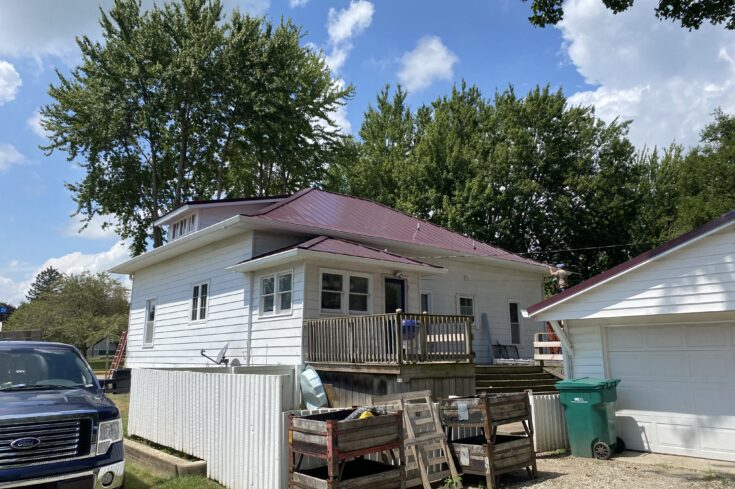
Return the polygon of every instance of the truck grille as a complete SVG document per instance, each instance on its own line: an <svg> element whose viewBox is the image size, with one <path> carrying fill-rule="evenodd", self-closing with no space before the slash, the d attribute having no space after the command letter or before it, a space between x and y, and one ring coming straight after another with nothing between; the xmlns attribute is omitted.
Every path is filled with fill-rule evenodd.
<svg viewBox="0 0 735 489"><path fill-rule="evenodd" d="M89 455L91 448L92 420L88 418L41 421L9 425L0 425L0 470L32 465L48 463L82 457Z"/></svg>

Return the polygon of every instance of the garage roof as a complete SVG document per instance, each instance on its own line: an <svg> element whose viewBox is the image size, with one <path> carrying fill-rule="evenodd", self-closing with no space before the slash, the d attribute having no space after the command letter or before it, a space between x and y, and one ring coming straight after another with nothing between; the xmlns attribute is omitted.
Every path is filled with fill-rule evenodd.
<svg viewBox="0 0 735 489"><path fill-rule="evenodd" d="M648 251L597 275L590 278L564 291L534 305L529 307L527 311L530 316L535 316L571 299L586 293L595 288L616 278L655 260L673 251L688 245L706 236L714 233L735 222L735 209L704 225L667 242L658 247Z"/></svg>

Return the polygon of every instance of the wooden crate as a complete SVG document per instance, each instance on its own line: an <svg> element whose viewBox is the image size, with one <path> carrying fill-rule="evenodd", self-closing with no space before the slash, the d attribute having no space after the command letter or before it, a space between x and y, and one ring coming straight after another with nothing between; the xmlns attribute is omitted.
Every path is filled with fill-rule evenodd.
<svg viewBox="0 0 735 489"><path fill-rule="evenodd" d="M443 425L449 427L483 428L530 420L531 414L530 402L527 393L491 394L484 393L474 397L469 397L446 399L441 400L440 405L441 420Z"/></svg>
<svg viewBox="0 0 735 489"><path fill-rule="evenodd" d="M330 481L328 470L325 466L292 473L290 488L302 489L390 489L403 488L405 483L400 467L361 458L345 462L342 476L337 480Z"/></svg>
<svg viewBox="0 0 735 489"><path fill-rule="evenodd" d="M503 435L497 435L495 443L488 443L483 435L450 441L450 448L455 459L455 463L460 467L463 473L485 476L487 480L489 488L494 487L496 477L505 473L525 469L531 478L535 475L536 461L532 438L525 436Z"/></svg>
<svg viewBox="0 0 735 489"><path fill-rule="evenodd" d="M289 437L290 455L289 459L290 487L297 488L360 488L364 482L373 488L386 487L405 487L405 459L403 445L403 421L401 412L367 418L344 421L353 410L347 409L306 416L289 416ZM324 460L327 465L315 469L301 470L302 461L305 456ZM353 459L371 454L381 454L385 463L364 460L360 462ZM364 475L366 482L358 475L363 464L366 471ZM397 476L400 483L396 485L393 480ZM384 486L380 484L389 483L394 485ZM350 477L345 479L347 473Z"/></svg>

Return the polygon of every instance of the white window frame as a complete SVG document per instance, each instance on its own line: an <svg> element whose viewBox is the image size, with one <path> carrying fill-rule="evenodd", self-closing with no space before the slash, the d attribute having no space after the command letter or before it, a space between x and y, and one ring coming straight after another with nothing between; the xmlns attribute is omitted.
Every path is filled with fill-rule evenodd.
<svg viewBox="0 0 735 489"><path fill-rule="evenodd" d="M169 226L171 231L170 236L170 240L174 240L195 232L197 230L198 220L198 213L196 212L189 214L183 218L176 221Z"/></svg>
<svg viewBox="0 0 735 489"><path fill-rule="evenodd" d="M515 345L523 345L523 340L522 327L523 319L521 311L521 302L517 300L512 300L508 300L508 308L509 332L510 344ZM518 323L513 323L511 319L511 313L510 309L512 304L516 304L518 311ZM513 342L513 336L512 332L513 328L513 324L518 324L518 332L519 342L517 343Z"/></svg>
<svg viewBox="0 0 735 489"><path fill-rule="evenodd" d="M144 310L143 333L142 343L144 348L151 348L154 346L155 338L155 326L158 314L158 310L157 297L153 297L146 300ZM150 309L150 305L152 302L154 305L154 318L152 322L148 320ZM146 342L147 333L149 326L150 322L150 333L151 340L150 342Z"/></svg>
<svg viewBox="0 0 735 489"><path fill-rule="evenodd" d="M319 295L318 297L320 310L322 314L353 315L368 315L372 313L373 303L373 278L372 274L342 270L330 269L319 269ZM327 274L342 275L342 291L340 292L340 309L326 309L322 308L322 286L323 282L322 278L325 273ZM350 277L366 278L368 282L367 286L368 290L367 295L367 311L355 311L349 309L349 294L350 296L349 285ZM337 292L329 290L325 292Z"/></svg>
<svg viewBox="0 0 735 489"><path fill-rule="evenodd" d="M292 315L294 302L294 274L293 269L289 269L257 276L259 290L258 307L258 316L267 318ZM263 312L263 280L273 277L274 283L274 290L272 294L266 294L274 296L274 309L270 312ZM283 291L279 290L279 283L278 278L284 275L291 275L291 289L288 291ZM288 309L280 309L280 295L287 292L291 293L291 307Z"/></svg>
<svg viewBox="0 0 735 489"><path fill-rule="evenodd" d="M211 284L209 280L205 280L197 283L193 283L190 288L190 296L188 313L189 323L203 323L207 321L209 316L212 295ZM204 318L201 317L201 289L205 284L207 289L206 304L204 310ZM195 319L191 317L194 306L194 298L193 293L195 288L198 287L197 300L197 308L196 306L197 314Z"/></svg>
<svg viewBox="0 0 735 489"><path fill-rule="evenodd" d="M457 294L456 299L456 309L458 315L463 315L461 311L461 299L468 299L472 300L472 316L476 318L477 311L476 302L476 296L469 294Z"/></svg>
<svg viewBox="0 0 735 489"><path fill-rule="evenodd" d="M425 290L420 292L420 301L419 306L420 304L422 310L420 311L422 314L425 312L429 314L433 314L433 296L432 291ZM423 300L422 300L424 295L428 296L428 310L424 311L422 306Z"/></svg>

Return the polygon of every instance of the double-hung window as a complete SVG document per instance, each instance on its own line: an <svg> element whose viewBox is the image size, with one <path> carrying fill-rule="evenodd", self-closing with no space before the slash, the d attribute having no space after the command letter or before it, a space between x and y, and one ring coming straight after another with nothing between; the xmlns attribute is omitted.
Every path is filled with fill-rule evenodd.
<svg viewBox="0 0 735 489"><path fill-rule="evenodd" d="M510 322L511 344L521 344L520 317L520 307L518 303L514 302L509 302L509 318Z"/></svg>
<svg viewBox="0 0 735 489"><path fill-rule="evenodd" d="M202 321L207 319L209 295L209 282L203 282L193 286L192 293L191 312L190 321Z"/></svg>
<svg viewBox="0 0 735 489"><path fill-rule="evenodd" d="M197 217L195 213L192 215L178 221L171 225L171 240L176 239L193 232L196 230L196 221Z"/></svg>
<svg viewBox="0 0 735 489"><path fill-rule="evenodd" d="M468 296L458 296L458 314L465 316L475 316L474 305L474 297Z"/></svg>
<svg viewBox="0 0 735 489"><path fill-rule="evenodd" d="M260 282L260 316L266 315L285 314L290 313L292 309L293 293L293 273L289 271L269 275L261 277Z"/></svg>
<svg viewBox="0 0 735 489"><path fill-rule="evenodd" d="M153 346L154 336L155 319L156 311L156 299L150 299L146 301L146 304L143 341L144 346Z"/></svg>
<svg viewBox="0 0 735 489"><path fill-rule="evenodd" d="M420 297L421 301L421 313L432 313L432 297L431 292L422 292Z"/></svg>
<svg viewBox="0 0 735 489"><path fill-rule="evenodd" d="M323 271L321 274L321 308L323 312L338 313L342 313L365 314L369 312L370 306L370 275L351 273L345 273L334 271Z"/></svg>

